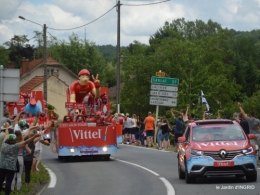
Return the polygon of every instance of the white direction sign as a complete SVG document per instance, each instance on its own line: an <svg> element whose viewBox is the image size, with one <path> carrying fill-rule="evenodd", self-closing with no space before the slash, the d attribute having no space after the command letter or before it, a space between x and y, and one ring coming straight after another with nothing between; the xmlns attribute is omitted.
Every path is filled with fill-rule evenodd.
<svg viewBox="0 0 260 195"><path fill-rule="evenodd" d="M160 97L150 96L150 105L154 105L165 106L177 106L177 100L176 98Z"/></svg>
<svg viewBox="0 0 260 195"><path fill-rule="evenodd" d="M176 92L165 91L161 91L151 90L150 93L151 96L156 96L171 97L177 97L178 95L178 93Z"/></svg>
<svg viewBox="0 0 260 195"><path fill-rule="evenodd" d="M161 85L151 84L151 89L156 90L171 91L178 91L178 87L174 86L165 85Z"/></svg>

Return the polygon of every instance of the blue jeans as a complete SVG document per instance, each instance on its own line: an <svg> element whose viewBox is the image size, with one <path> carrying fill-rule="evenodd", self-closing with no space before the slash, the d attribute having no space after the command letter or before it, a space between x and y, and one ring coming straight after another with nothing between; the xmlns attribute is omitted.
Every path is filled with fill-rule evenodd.
<svg viewBox="0 0 260 195"><path fill-rule="evenodd" d="M139 131L140 135L140 140L142 145L144 145L144 135L142 134L143 132L143 130L141 130Z"/></svg>
<svg viewBox="0 0 260 195"><path fill-rule="evenodd" d="M157 133L157 142L159 147L160 147L160 143L161 139L162 131L160 128Z"/></svg>

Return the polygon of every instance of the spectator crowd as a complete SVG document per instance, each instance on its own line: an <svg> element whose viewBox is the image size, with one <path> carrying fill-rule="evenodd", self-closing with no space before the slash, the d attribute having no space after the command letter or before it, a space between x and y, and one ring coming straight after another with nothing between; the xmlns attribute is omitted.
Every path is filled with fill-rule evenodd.
<svg viewBox="0 0 260 195"><path fill-rule="evenodd" d="M31 172L34 173L39 171L38 166L41 158L42 148L41 144L48 145L50 143L46 143L43 139L43 135L46 130L49 129L51 124L47 124L45 127L38 124L39 117L38 115L34 117L34 120L30 125L25 118L27 113L24 111L21 112L11 120L9 112L5 111L4 116L0 121L1 130L0 135L0 192L5 190L5 195L9 195L10 193L19 192L22 185L28 186L30 184L31 176Z"/></svg>

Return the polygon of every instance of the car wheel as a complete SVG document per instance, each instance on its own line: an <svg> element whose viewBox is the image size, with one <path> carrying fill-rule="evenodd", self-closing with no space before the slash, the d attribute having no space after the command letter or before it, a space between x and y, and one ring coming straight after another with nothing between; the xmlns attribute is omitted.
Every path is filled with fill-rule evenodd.
<svg viewBox="0 0 260 195"><path fill-rule="evenodd" d="M246 175L246 181L249 182L255 182L257 179L257 174L253 175Z"/></svg>
<svg viewBox="0 0 260 195"><path fill-rule="evenodd" d="M179 179L185 179L185 171L184 173L181 169L179 159L178 161L178 169Z"/></svg>
<svg viewBox="0 0 260 195"><path fill-rule="evenodd" d="M189 176L187 169L187 167L186 165L185 171L185 175L186 183L195 183L196 181L196 177L193 177Z"/></svg>

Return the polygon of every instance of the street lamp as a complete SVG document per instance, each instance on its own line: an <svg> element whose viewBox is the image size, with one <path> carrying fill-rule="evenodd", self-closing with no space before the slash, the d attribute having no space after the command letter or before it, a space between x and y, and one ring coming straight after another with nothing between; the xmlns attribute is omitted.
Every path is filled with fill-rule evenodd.
<svg viewBox="0 0 260 195"><path fill-rule="evenodd" d="M47 29L46 24L42 25L33 21L27 19L21 16L19 16L20 19L29 21L29 22L39 25L43 27L43 37L44 45L44 49L43 54L44 52L44 58L43 56L44 60L43 62L44 66L44 85L43 89L44 93L44 98L47 103L47 46L46 33Z"/></svg>
<svg viewBox="0 0 260 195"><path fill-rule="evenodd" d="M116 85L116 112L119 113L120 113L120 7L121 3L120 5L120 0L118 0L117 5L118 18L117 27L117 67L116 82L117 80Z"/></svg>

